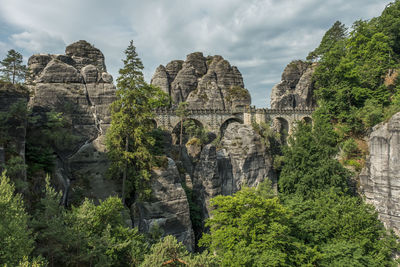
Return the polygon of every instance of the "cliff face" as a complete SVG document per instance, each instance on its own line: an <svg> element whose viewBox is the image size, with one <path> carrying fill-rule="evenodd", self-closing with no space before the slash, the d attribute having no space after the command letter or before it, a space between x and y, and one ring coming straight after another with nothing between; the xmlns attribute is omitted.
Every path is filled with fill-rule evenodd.
<svg viewBox="0 0 400 267"><path fill-rule="evenodd" d="M382 123L374 127L372 132L369 137L369 155L366 166L362 171L360 175L360 186L361 192L366 196L366 201L374 205L378 212L381 220L387 228L392 228L398 235L400 232L400 113L396 113L387 123Z"/></svg>
<svg viewBox="0 0 400 267"><path fill-rule="evenodd" d="M61 112L70 123L70 130L75 137L67 148L57 152L57 165L55 173L66 193L69 189L74 190L74 185L87 184L85 195L97 199L102 199L115 193L116 187L111 181L105 178L105 173L108 167L104 144L104 137L105 131L111 122L109 106L115 99L115 87L112 82L112 76L106 72L104 57L100 50L85 41L79 41L70 45L66 49L66 55L53 55L43 54L31 56L28 61L28 66L32 73L30 90L32 94L29 104L35 114L43 114L49 111Z"/></svg>
<svg viewBox="0 0 400 267"><path fill-rule="evenodd" d="M267 151L267 149L261 141L261 137L254 131L250 125L245 125L237 123L233 123L228 126L218 149L212 144L205 146L200 155L199 161L195 167L193 178L193 187L195 195L198 196L198 203L202 208L204 217L209 217L211 209L209 206L209 200L218 195L231 195L241 189L244 185L252 187L256 186L266 179L270 179L275 188L276 180L272 167L271 159Z"/></svg>
<svg viewBox="0 0 400 267"><path fill-rule="evenodd" d="M315 65L301 61L294 61L287 65L283 72L281 82L274 86L271 93L271 109L291 109L295 108L300 109L307 109L314 108L316 105L313 95L313 88L312 75L315 70Z"/></svg>
<svg viewBox="0 0 400 267"><path fill-rule="evenodd" d="M187 55L186 61L175 60L168 63L165 67L161 65L156 69L151 82L154 85L159 86L162 90L170 95L174 105L184 101L188 102L188 109L233 109L248 106L251 102L250 94L244 87L243 79L241 74L238 69L220 56L212 56L204 57L202 53L198 52Z"/></svg>

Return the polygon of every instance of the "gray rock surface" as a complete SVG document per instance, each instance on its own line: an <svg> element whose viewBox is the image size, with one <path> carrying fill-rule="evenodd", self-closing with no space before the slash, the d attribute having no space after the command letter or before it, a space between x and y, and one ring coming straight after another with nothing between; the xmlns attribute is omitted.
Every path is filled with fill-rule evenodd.
<svg viewBox="0 0 400 267"><path fill-rule="evenodd" d="M266 179L270 179L274 187L276 186L276 179L271 164L271 160L259 135L254 131L250 125L245 125L237 123L231 123L227 128L221 142L219 150L214 145L210 144L204 147L201 153L200 159L195 168L193 182L194 192L199 198L198 204L202 206L204 216L207 217L210 215L209 199L220 194L225 195L230 195L240 190L243 185L254 187Z"/></svg>
<svg viewBox="0 0 400 267"><path fill-rule="evenodd" d="M281 82L277 84L272 88L271 97L271 109L290 109L294 108L301 109L309 109L314 108L316 104L313 95L313 89L312 74L314 73L316 65L298 60L299 61L293 61L286 66L282 75Z"/></svg>
<svg viewBox="0 0 400 267"><path fill-rule="evenodd" d="M60 162L58 162L59 169L54 170L60 180L60 184L67 186L71 185L71 191L74 191L74 186L87 185L85 195L97 199L103 199L108 196L115 194L118 187L105 177L108 164L105 153L104 142L104 135L111 122L109 106L115 99L115 87L112 82L112 76L106 72L103 53L85 41L80 41L70 45L66 49L66 55L33 55L28 61L28 67L33 71L30 79L34 82L29 87L32 93L29 104L35 112L39 114L49 111L61 112L66 120L70 123L70 130L75 137L68 148L61 151L56 151ZM64 188L65 192L70 188Z"/></svg>
<svg viewBox="0 0 400 267"><path fill-rule="evenodd" d="M202 53L198 52L187 55L186 61L180 61L176 60L169 63L165 67L161 65L156 69L151 82L152 84L160 87L163 91L168 93L171 97L174 105L176 105L180 102L184 101L188 102L188 109L232 109L244 107L250 105L251 100L249 92L245 89L242 76L238 69L220 56L212 56L204 57Z"/></svg>
<svg viewBox="0 0 400 267"><path fill-rule="evenodd" d="M369 137L369 156L367 159L366 167L360 172L360 190L366 196L366 201L374 205L378 212L381 220L387 228L392 228L398 234L400 234L400 113L396 113L387 123L382 123L374 127L372 132Z"/></svg>
<svg viewBox="0 0 400 267"><path fill-rule="evenodd" d="M169 235L173 235L189 249L192 251L194 247L194 235L190 218L189 204L184 190L181 185L179 173L175 163L172 159L168 158L168 166L164 169L158 169L154 170L154 176L152 180L152 200L147 202L137 202L132 205L131 210L134 218L134 226L138 227L141 231L146 232L150 231L154 227L159 227L162 231L164 236Z"/></svg>

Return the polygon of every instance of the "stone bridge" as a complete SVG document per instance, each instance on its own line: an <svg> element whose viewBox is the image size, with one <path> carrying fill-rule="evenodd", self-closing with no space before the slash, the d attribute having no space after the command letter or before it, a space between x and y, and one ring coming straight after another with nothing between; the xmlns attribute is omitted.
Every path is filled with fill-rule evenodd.
<svg viewBox="0 0 400 267"><path fill-rule="evenodd" d="M268 123L281 132L291 133L296 122L300 120L304 120L309 123L312 123L311 116L313 109L257 109L254 107L250 107L250 108L231 110L205 109L193 110L188 110L188 115L186 119L190 119L196 121L196 123L216 134L222 133L230 123L235 122L246 124L251 124L253 121L259 123ZM162 128L171 132L178 129L180 122L180 117L176 115L176 109L158 109L156 112L155 121L158 127Z"/></svg>

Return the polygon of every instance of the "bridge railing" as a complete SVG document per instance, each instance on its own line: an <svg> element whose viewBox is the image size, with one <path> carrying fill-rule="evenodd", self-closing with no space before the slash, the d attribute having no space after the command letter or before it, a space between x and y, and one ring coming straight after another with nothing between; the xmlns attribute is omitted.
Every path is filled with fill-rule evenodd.
<svg viewBox="0 0 400 267"><path fill-rule="evenodd" d="M227 109L188 109L187 112L191 115L195 115L218 114L229 114L248 113L252 114L259 113L257 114L276 115L290 115L294 114L311 115L314 109L279 109L257 108L252 106L247 108ZM176 115L176 108L162 108L154 110L156 115Z"/></svg>

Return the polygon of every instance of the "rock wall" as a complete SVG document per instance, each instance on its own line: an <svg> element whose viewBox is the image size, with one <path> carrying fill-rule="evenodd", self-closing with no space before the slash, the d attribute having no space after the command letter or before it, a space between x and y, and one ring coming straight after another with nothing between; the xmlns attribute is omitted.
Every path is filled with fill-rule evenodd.
<svg viewBox="0 0 400 267"><path fill-rule="evenodd" d="M176 164L172 159L168 158L167 168L163 168L154 170L154 176L152 180L152 200L145 202L139 201L133 204L131 208L134 220L134 225L144 232L148 232L158 226L161 230L163 235L173 235L191 251L194 249L194 234L190 218L190 214L188 200L185 192L181 184L180 177Z"/></svg>
<svg viewBox="0 0 400 267"><path fill-rule="evenodd" d="M378 212L381 220L387 227L393 229L398 234L400 234L400 113L396 113L387 123L382 123L374 127L372 132L369 137L369 155L366 166L362 171L360 175L360 190L365 196L367 202L373 204Z"/></svg>
<svg viewBox="0 0 400 267"><path fill-rule="evenodd" d="M187 55L186 61L175 60L170 62L166 66L160 65L156 70L151 81L153 85L159 86L162 90L170 95L172 99L173 105L177 105L179 102L186 101L189 109L232 109L244 107L250 105L251 101L250 94L244 87L243 79L241 74L235 66L231 66L229 62L219 55L204 57L202 53L197 52Z"/></svg>
<svg viewBox="0 0 400 267"><path fill-rule="evenodd" d="M204 217L209 217L211 209L209 205L209 200L218 195L231 195L241 189L243 185L254 187L266 179L270 179L274 187L276 187L276 178L272 168L272 162L267 150L262 141L260 136L254 131L250 125L245 125L237 123L231 123L227 128L218 148L211 144L205 146L201 153L199 161L196 165L193 177L193 187L194 193L198 198L198 203L202 208Z"/></svg>
<svg viewBox="0 0 400 267"><path fill-rule="evenodd" d="M297 61L293 61L287 65L283 72L281 82L274 86L271 93L271 109L291 109L295 108L300 109L307 109L314 108L316 105L313 95L313 90L314 88L312 80L312 74L314 73L316 65L299 60Z"/></svg>
<svg viewBox="0 0 400 267"><path fill-rule="evenodd" d="M55 174L64 188L64 192L68 191L71 183L73 191L75 185L87 184L85 195L97 199L102 199L112 194L116 194L116 185L104 177L108 166L104 143L104 134L111 121L109 106L115 99L115 88L111 74L107 73L102 52L86 41L79 41L66 47L66 55L57 55L41 54L31 56L28 61L28 66L32 74L30 78L32 96L29 103L34 113L41 114L50 111L61 112L70 123L70 128L73 135L77 137L72 140L68 148L57 151L57 166Z"/></svg>

